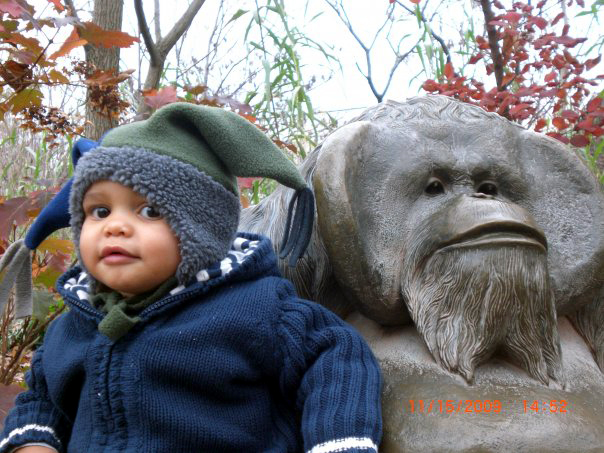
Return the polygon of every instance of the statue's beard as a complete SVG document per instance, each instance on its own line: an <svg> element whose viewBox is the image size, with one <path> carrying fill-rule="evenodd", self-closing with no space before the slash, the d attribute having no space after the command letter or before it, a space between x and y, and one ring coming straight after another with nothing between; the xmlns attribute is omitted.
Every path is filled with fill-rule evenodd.
<svg viewBox="0 0 604 453"><path fill-rule="evenodd" d="M532 248L510 246L498 248L451 248L434 253L423 265L410 272L403 283L404 293L412 318L436 361L450 371L458 373L472 383L475 368L497 351L522 368L531 376L546 384L552 379L562 384L561 357L554 302L550 289L545 254Z"/></svg>

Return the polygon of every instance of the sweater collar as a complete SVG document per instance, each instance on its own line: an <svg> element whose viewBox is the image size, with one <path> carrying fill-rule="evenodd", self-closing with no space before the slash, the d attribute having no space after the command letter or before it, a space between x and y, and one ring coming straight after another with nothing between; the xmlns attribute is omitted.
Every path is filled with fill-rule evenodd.
<svg viewBox="0 0 604 453"><path fill-rule="evenodd" d="M260 267L274 266L275 257L272 251L272 246L269 239L263 236L246 233L238 233L226 257L199 271L187 285L180 285L170 291L168 296L179 294L192 290L201 285L216 284L247 270L251 267L257 267L260 262L265 264ZM87 273L82 271L79 267L75 267L62 276L57 283L59 291L77 300L89 302L91 298L90 279Z"/></svg>

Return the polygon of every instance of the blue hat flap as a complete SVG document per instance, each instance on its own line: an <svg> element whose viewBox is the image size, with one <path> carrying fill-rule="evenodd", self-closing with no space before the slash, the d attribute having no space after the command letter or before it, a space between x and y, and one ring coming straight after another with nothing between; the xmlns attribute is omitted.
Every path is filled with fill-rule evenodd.
<svg viewBox="0 0 604 453"><path fill-rule="evenodd" d="M72 177L44 208L29 229L24 240L17 241L10 245L0 259L0 315L3 311L14 286L15 290L15 317L20 318L31 315L33 307L32 288L32 259L33 251L49 236L55 231L69 226L70 222L69 207L69 197L72 184ZM74 168L82 155L98 146L97 142L83 138L75 143L72 149L72 160Z"/></svg>

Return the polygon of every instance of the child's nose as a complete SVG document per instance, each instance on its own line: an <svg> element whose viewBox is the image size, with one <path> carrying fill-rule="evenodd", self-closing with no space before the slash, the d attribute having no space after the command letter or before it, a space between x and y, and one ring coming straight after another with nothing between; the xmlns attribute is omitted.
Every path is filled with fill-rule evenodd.
<svg viewBox="0 0 604 453"><path fill-rule="evenodd" d="M129 236L133 233L133 228L130 222L125 219L121 217L115 217L108 220L106 224L104 229L106 235L115 236Z"/></svg>

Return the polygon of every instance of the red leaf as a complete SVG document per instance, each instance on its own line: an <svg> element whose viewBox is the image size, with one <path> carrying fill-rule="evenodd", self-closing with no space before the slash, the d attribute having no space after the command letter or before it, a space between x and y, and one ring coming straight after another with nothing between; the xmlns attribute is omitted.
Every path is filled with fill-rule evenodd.
<svg viewBox="0 0 604 453"><path fill-rule="evenodd" d="M410 0L411 3L418 4L420 3L420 0ZM395 2L393 1L395 0L391 1L391 3Z"/></svg>
<svg viewBox="0 0 604 453"><path fill-rule="evenodd" d="M551 72L545 76L544 80L546 81L544 82L549 82L555 79L557 75L557 72L553 71Z"/></svg>
<svg viewBox="0 0 604 453"><path fill-rule="evenodd" d="M588 71L594 67L600 62L601 58L601 56L599 56L596 58L585 61L585 67Z"/></svg>
<svg viewBox="0 0 604 453"><path fill-rule="evenodd" d="M537 132L541 132L542 129L547 125L547 121L543 118L540 118L537 122L535 126L535 131Z"/></svg>
<svg viewBox="0 0 604 453"><path fill-rule="evenodd" d="M506 19L511 23L515 24L519 22L522 17L523 16L519 13L511 11L501 16L501 18Z"/></svg>
<svg viewBox="0 0 604 453"><path fill-rule="evenodd" d="M563 12L561 12L554 18L552 22L552 26L557 24L565 15Z"/></svg>
<svg viewBox="0 0 604 453"><path fill-rule="evenodd" d="M571 38L567 36L562 36L558 37L553 37L553 41L557 43L565 46L571 48L575 46L580 43L584 42L588 39L586 38Z"/></svg>
<svg viewBox="0 0 604 453"><path fill-rule="evenodd" d="M546 20L541 17L539 17L535 16L530 19L530 22L535 24L539 29L544 30L547 26L548 23L547 20Z"/></svg>
<svg viewBox="0 0 604 453"><path fill-rule="evenodd" d="M556 55L553 60L552 63L557 69L562 69L566 64L566 62L562 55Z"/></svg>
<svg viewBox="0 0 604 453"><path fill-rule="evenodd" d="M113 30L106 30L91 22L84 22L78 31L80 38L87 40L93 46L106 48L115 47L125 48L130 46L135 42L139 42L138 38L131 36L124 32Z"/></svg>
<svg viewBox="0 0 604 453"><path fill-rule="evenodd" d="M254 177L238 177L237 179L239 188L242 189L252 189L254 181L260 180L262 178Z"/></svg>
<svg viewBox="0 0 604 453"><path fill-rule="evenodd" d="M25 9L21 6L14 0L2 0L0 3L0 12L7 13L14 18L19 18Z"/></svg>
<svg viewBox="0 0 604 453"><path fill-rule="evenodd" d="M559 130L560 130L564 129L568 127L568 124L566 120L560 117L556 117L552 120L552 124Z"/></svg>
<svg viewBox="0 0 604 453"><path fill-rule="evenodd" d="M555 132L547 132L546 135L556 139L565 144L568 144L569 142L568 138L567 138L560 134Z"/></svg>
<svg viewBox="0 0 604 453"><path fill-rule="evenodd" d="M450 80L454 77L454 72L453 67L451 62L449 62L445 64L444 70L444 74L447 79Z"/></svg>
<svg viewBox="0 0 604 453"><path fill-rule="evenodd" d="M63 5L62 6L60 0L48 0L48 2L53 4L54 7L57 12L61 12L65 9Z"/></svg>
<svg viewBox="0 0 604 453"><path fill-rule="evenodd" d="M428 80L427 80L422 84L422 88L426 91L429 92L433 92L438 91L438 86L439 86L434 80L430 79Z"/></svg>
<svg viewBox="0 0 604 453"><path fill-rule="evenodd" d="M164 105L178 101L176 92L176 88L172 86L168 86L157 90L152 90L144 91L143 94L146 104L152 108L155 109L162 107Z"/></svg>
<svg viewBox="0 0 604 453"><path fill-rule="evenodd" d="M578 147L584 147L588 145L589 145L590 141L584 136L586 135L578 134L571 137L570 142L573 146Z"/></svg>
<svg viewBox="0 0 604 453"><path fill-rule="evenodd" d="M509 112L511 116L516 116L522 113L523 110L526 110L531 108L530 104L525 103L521 103L514 106Z"/></svg>
<svg viewBox="0 0 604 453"><path fill-rule="evenodd" d="M590 113L594 112L598 109L603 107L603 103L604 101L600 98L597 97L589 101L586 107L587 112Z"/></svg>
<svg viewBox="0 0 604 453"><path fill-rule="evenodd" d="M561 112L561 117L572 121L576 121L580 116L579 114L573 111L569 110L565 110Z"/></svg>
<svg viewBox="0 0 604 453"><path fill-rule="evenodd" d="M12 229L13 225L19 226L28 222L30 218L28 212L31 207L31 203L28 197L18 197L7 200L0 204L0 240L7 240Z"/></svg>

